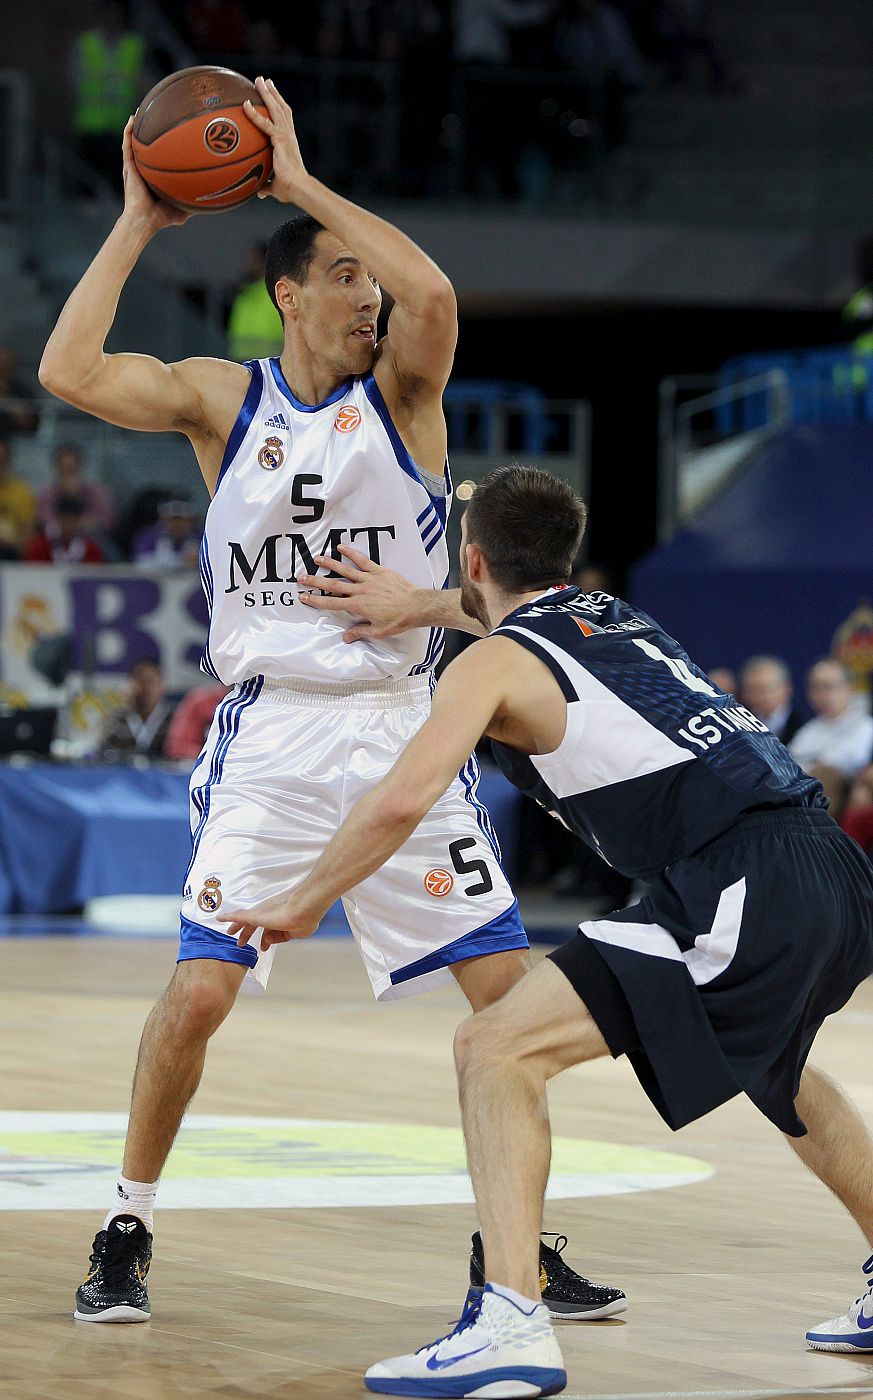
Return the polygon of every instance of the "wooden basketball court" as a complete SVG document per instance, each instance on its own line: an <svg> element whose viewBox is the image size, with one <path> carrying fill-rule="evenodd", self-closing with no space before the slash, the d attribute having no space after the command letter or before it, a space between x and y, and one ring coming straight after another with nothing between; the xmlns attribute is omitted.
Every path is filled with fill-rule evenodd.
<svg viewBox="0 0 873 1400"><path fill-rule="evenodd" d="M267 998L243 998L213 1043L193 1116L212 1115L212 1127L191 1159L211 1209L159 1209L151 1284L153 1321L133 1327L74 1323L72 1298L115 1181L117 1128L58 1141L57 1125L89 1128L91 1115L124 1114L141 1022L173 969L171 941L48 938L0 942L0 1200L16 1204L0 1211L0 1394L5 1397L156 1399L263 1396L340 1400L365 1394L360 1375L371 1361L418 1347L448 1330L465 1297L467 1249L475 1220L471 1204L389 1203L408 1193L458 1189L457 1113L450 1041L464 1006L455 988L387 1007L375 1006L351 941L324 939L280 949ZM666 1153L693 1160L686 1185L549 1201L545 1227L571 1237L566 1256L585 1273L625 1288L631 1303L625 1319L561 1327L571 1397L678 1400L873 1394L873 1360L809 1353L802 1338L806 1327L844 1310L861 1288L860 1264L868 1251L841 1208L808 1176L778 1134L741 1099L675 1136L662 1125L625 1065L608 1062L573 1071L552 1087L553 1128L560 1137L636 1148L635 1154L594 1146L590 1155L604 1187L656 1179ZM839 1079L873 1120L873 1076L869 1071L873 989L867 985L820 1038L816 1061ZM360 1181L370 1205L322 1206ZM248 1126L237 1138L217 1121L242 1116ZM277 1204L288 1191L308 1193L307 1207ZM589 1150L562 1148L572 1174ZM168 1192L191 1189L167 1175ZM235 1142L250 1164L240 1169Z"/></svg>

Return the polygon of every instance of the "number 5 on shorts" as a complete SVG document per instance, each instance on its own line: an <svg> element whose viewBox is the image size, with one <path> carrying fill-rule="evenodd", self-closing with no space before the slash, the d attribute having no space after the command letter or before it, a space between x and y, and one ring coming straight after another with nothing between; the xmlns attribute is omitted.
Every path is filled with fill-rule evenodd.
<svg viewBox="0 0 873 1400"><path fill-rule="evenodd" d="M493 882L487 863L481 859L466 860L463 853L478 844L473 836L454 840L448 848L453 868L459 876L476 874L480 879L474 884L467 886L463 891L465 895L471 897L492 892Z"/></svg>

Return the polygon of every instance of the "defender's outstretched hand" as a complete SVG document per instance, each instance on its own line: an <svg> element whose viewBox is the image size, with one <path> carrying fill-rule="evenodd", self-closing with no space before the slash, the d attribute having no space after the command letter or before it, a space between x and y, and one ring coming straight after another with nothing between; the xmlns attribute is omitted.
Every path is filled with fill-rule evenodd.
<svg viewBox="0 0 873 1400"><path fill-rule="evenodd" d="M164 227L183 224L189 218L190 214L153 195L137 169L133 156L132 135L134 119L131 115L124 129L122 141L124 202L124 216L134 220L143 219L155 232Z"/></svg>
<svg viewBox="0 0 873 1400"><path fill-rule="evenodd" d="M338 574L340 578L327 578L316 575L301 575L297 583L324 593L300 594L300 602L317 610L349 612L363 619L343 634L344 641L377 640L391 637L421 625L421 591L397 573L372 561L369 557L352 547L340 545L340 551L348 563L324 556L315 556L315 563ZM433 590L427 590L426 598L430 599Z"/></svg>
<svg viewBox="0 0 873 1400"><path fill-rule="evenodd" d="M270 139L273 149L273 175L271 181L258 192L258 199L270 196L283 203L293 203L304 181L309 178L300 151L290 106L281 96L272 80L257 77L255 86L268 111L267 117L247 99L244 105L248 119Z"/></svg>
<svg viewBox="0 0 873 1400"><path fill-rule="evenodd" d="M265 930L260 944L264 951L274 944L308 937L315 933L322 916L306 909L305 903L292 892L272 899L246 910L230 911L219 917L219 922L230 925L228 932L237 938L238 947L247 945L260 927Z"/></svg>

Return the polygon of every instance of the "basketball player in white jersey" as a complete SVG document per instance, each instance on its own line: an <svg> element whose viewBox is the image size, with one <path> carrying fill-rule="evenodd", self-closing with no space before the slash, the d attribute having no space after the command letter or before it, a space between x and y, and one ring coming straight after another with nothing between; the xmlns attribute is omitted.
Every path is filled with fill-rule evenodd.
<svg viewBox="0 0 873 1400"><path fill-rule="evenodd" d="M285 344L281 358L242 365L205 358L167 365L147 356L104 352L121 289L151 237L186 216L153 198L132 164L130 122L124 136L124 212L62 311L42 358L40 381L57 396L107 421L143 431L180 430L190 439L211 497L200 560L211 616L203 667L232 689L220 705L191 781L192 853L183 893L177 973L145 1024L138 1058L122 1174L77 1300L78 1319L141 1322L151 1315L146 1283L158 1178L202 1071L208 1039L226 1017L244 980L265 989L273 952L238 946L219 921L220 910L276 894L309 868L357 797L384 774L427 717L444 623L463 624L458 595L449 591L445 527L451 492L441 398L451 368L457 333L455 293L443 272L400 231L329 190L308 173L301 158L290 109L270 82L256 84L270 116L247 110L274 145L273 197L305 212L277 230L267 252L267 285L284 320ZM478 766L471 756L430 820L377 876L349 893L344 905L377 998L410 995L454 975L474 1009L494 1002L528 970L527 942L487 812L477 798ZM296 578L315 573L317 555L336 560L345 541L433 593L425 624L394 639L349 648L342 634L352 620L302 607ZM624 1310L624 1294L582 1280L544 1245L547 1294L564 1315L587 1318ZM375 341L383 280L394 301L386 339Z"/></svg>

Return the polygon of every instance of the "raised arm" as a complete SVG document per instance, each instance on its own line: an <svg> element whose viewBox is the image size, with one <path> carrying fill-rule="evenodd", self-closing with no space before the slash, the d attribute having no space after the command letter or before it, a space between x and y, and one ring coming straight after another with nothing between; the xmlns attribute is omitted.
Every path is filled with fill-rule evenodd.
<svg viewBox="0 0 873 1400"><path fill-rule="evenodd" d="M274 150L274 178L261 195L297 205L315 218L346 244L392 297L394 304L388 324L387 348L377 369L377 377L390 368L408 396L420 395L438 402L450 375L457 337L457 305L451 282L422 249L396 227L330 190L306 170L297 141L291 110L271 81L258 78L256 86L270 114L266 117L247 103L247 116L270 137Z"/></svg>
<svg viewBox="0 0 873 1400"><path fill-rule="evenodd" d="M354 806L307 878L287 895L247 910L228 912L222 919L244 944L262 926L265 930L261 947L312 934L326 911L342 893L363 881L396 852L456 776L507 697L509 658L502 639L487 639L469 649L448 667L436 688L431 715L387 775Z"/></svg>
<svg viewBox="0 0 873 1400"><path fill-rule="evenodd" d="M163 227L184 222L188 215L153 197L133 164L130 121L123 137L124 209L106 241L71 294L45 347L39 371L40 384L58 397L106 421L130 428L151 431L179 430L194 441L208 484L213 465L216 476L225 441L245 394L249 373L241 366L210 359L193 359L170 365L141 354L107 354L103 346L113 323L122 289L148 242Z"/></svg>

